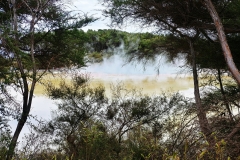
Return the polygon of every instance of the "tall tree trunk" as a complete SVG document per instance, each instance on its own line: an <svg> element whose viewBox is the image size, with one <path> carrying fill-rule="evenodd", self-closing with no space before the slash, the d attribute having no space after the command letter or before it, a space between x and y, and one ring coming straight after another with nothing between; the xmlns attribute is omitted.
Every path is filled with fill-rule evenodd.
<svg viewBox="0 0 240 160"><path fill-rule="evenodd" d="M222 82L221 73L220 69L217 69L218 73L218 79L220 86L220 90L223 97L223 100L225 104L227 110L231 121L234 121L230 107L226 97Z"/></svg>
<svg viewBox="0 0 240 160"><path fill-rule="evenodd" d="M199 87L198 76L196 64L196 57L194 49L192 40L190 39L189 38L190 51L192 58L192 70L194 82L194 93L196 105L197 110L197 114L199 121L200 128L203 133L206 137L207 140L212 146L213 142L213 138L211 137L211 133L212 133L211 129L209 125L208 120L206 116L206 113L202 105L200 95Z"/></svg>
<svg viewBox="0 0 240 160"><path fill-rule="evenodd" d="M203 3L207 8L214 22L218 35L220 42L227 65L229 69L236 81L238 85L239 87L240 85L240 73L235 64L232 57L231 51L227 42L227 41L223 26L221 22L221 20L211 0L202 0ZM240 120L237 125L236 125L232 131L226 138L229 139L233 137L240 129Z"/></svg>
<svg viewBox="0 0 240 160"><path fill-rule="evenodd" d="M20 120L18 122L17 127L12 138L8 149L7 156L6 160L11 160L14 154L14 150L16 146L18 138L25 123L27 119L28 115L28 113L22 113Z"/></svg>
<svg viewBox="0 0 240 160"><path fill-rule="evenodd" d="M17 64L19 68L21 76L22 82L22 90L23 102L21 117L18 122L17 127L11 140L8 150L6 160L11 160L14 154L14 152L17 142L19 136L26 122L29 115L32 103L33 95L35 87L37 81L36 76L36 67L34 55L34 32L35 18L35 13L32 13L32 19L30 23L31 42L30 46L31 50L30 52L31 56L32 64L33 71L32 80L30 91L29 90L28 84L28 80L25 73L21 58L18 54L19 53L15 53L15 56L17 60ZM16 4L15 0L12 0L14 20L13 29L14 29L15 39L16 46L18 46L18 39L17 32L18 32L16 8Z"/></svg>
<svg viewBox="0 0 240 160"><path fill-rule="evenodd" d="M211 0L203 0L203 2L207 8L213 20L217 31L221 46L222 46L223 53L228 67L230 71L237 82L239 86L240 84L240 75L239 71L236 66L233 60L232 56L231 51L227 42L227 41L223 26L220 18Z"/></svg>

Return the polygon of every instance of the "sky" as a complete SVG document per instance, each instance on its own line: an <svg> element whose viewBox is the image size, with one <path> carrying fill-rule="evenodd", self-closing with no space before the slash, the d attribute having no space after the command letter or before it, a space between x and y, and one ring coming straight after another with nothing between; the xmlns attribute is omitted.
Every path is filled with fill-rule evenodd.
<svg viewBox="0 0 240 160"><path fill-rule="evenodd" d="M95 22L94 22L83 28L82 29L86 31L86 30L90 29L94 30L103 29L108 29L112 28L113 29L117 29L129 32L145 32L149 31L149 30L145 28L145 29L142 28L137 26L136 24L127 24L123 26L120 27L122 28L116 27L110 27L110 23L111 23L110 19L105 17L102 15L102 11L104 8L99 1L100 0L65 0L68 9L69 8L71 10L77 10L83 13L87 14L96 18L98 18L100 19Z"/></svg>
<svg viewBox="0 0 240 160"><path fill-rule="evenodd" d="M83 30L91 29L95 30L102 29L109 29L108 24L109 26L110 21L102 16L102 11L100 10L104 9L102 5L97 1L99 0L81 0L75 1L77 0L72 0L71 4L72 3L73 4L71 8L74 10L75 9L79 10L86 14L100 19L93 23L88 25L88 26L83 28Z"/></svg>

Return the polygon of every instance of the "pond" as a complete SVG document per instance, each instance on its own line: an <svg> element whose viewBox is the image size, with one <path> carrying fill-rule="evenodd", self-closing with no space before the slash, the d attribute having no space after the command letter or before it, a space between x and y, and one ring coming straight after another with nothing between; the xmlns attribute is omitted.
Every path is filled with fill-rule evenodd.
<svg viewBox="0 0 240 160"><path fill-rule="evenodd" d="M80 70L80 73L85 73L90 75L90 83L89 83L91 87L96 87L100 85L104 86L106 89L106 96L110 97L110 86L120 83L124 85L125 88L130 89L136 89L141 90L143 94L152 95L158 95L164 92L176 92L178 91L188 97L193 97L193 83L191 75L189 72L182 72L182 69L178 66L182 65L180 61L173 64L166 63L166 59L164 57L160 57L155 61L158 63L149 63L144 66L138 63L127 63L120 55L116 55L109 58L107 58L101 63L92 64L85 68ZM38 84L35 91L35 96L33 100L31 114L43 119L48 120L51 118L51 111L55 110L57 107L54 101L47 98L44 94L44 87ZM29 133L29 128L25 125L19 139L23 138L24 133ZM49 74L46 79L54 83L58 83L60 81L55 77L54 79L49 77L48 78ZM15 130L17 122L11 120L10 124ZM70 79L70 76L67 78Z"/></svg>

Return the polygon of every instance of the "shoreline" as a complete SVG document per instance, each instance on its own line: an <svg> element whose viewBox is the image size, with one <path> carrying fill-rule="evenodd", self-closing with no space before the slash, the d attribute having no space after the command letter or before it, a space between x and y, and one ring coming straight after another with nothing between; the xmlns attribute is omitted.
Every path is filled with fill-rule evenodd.
<svg viewBox="0 0 240 160"><path fill-rule="evenodd" d="M88 72L84 73L79 73L81 74L85 74L89 75L89 86L91 87L95 87L102 86L106 88L106 94L108 97L110 93L110 89L111 85L114 85L121 84L128 89L134 89L141 90L143 94L152 95L161 94L159 93L166 92L176 92L193 88L193 84L192 77L188 75L165 74L153 75L154 74L144 75L135 75L117 74L97 73L91 72L92 73ZM52 75L46 75L43 79L44 82L51 83L58 85L63 76L67 83L70 83L71 79L71 77L68 72L68 74L60 74L56 76L53 77ZM44 95L44 86L40 84L38 84L35 91L35 95L39 96Z"/></svg>

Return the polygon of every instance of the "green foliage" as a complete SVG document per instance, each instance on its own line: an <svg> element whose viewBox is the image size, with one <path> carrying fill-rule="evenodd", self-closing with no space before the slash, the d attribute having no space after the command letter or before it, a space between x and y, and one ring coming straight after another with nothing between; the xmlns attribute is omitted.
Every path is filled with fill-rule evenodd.
<svg viewBox="0 0 240 160"><path fill-rule="evenodd" d="M107 99L104 95L104 90L94 89L90 89L87 82L87 77L81 76L75 76L71 85L62 82L59 87L48 86L48 95L54 99L59 99L58 110L54 112L54 116L52 120L44 124L42 128L38 132L47 134L53 138L52 142L58 149L62 153L62 157L76 159L161 159L165 153L164 148L171 148L169 144L174 142L174 149L166 154L170 155L177 152L181 153L182 141L186 138L184 134L196 134L197 130L192 130L188 131L188 126L195 121L192 119L184 119L184 116L180 117L182 112L186 115L194 117L194 111L189 112L191 104L179 94L170 95L164 94L161 96L151 97L142 95L139 91L134 90L130 91L125 89L121 86L112 86L112 99Z"/></svg>
<svg viewBox="0 0 240 160"><path fill-rule="evenodd" d="M88 30L86 33L89 38L88 45L88 50L91 52L100 52L111 53L114 49L115 48L120 46L124 38L125 38L128 33L120 31L108 29L104 30L97 30L99 31Z"/></svg>
<svg viewBox="0 0 240 160"><path fill-rule="evenodd" d="M179 94L171 94L173 95L164 94L154 97L145 96L135 90L130 91L120 86L113 86L111 99L106 98L101 87L93 89L88 86L88 78L82 75L80 76L75 76L71 84L62 83L57 87L49 86L49 96L54 99L58 99L58 108L53 114L53 118L49 121L43 123L35 128L36 132L29 135L27 143L32 149L25 147L24 151L17 154L21 157L29 157L29 155L37 157L42 157L60 159L96 159L103 160L118 159L147 160L153 159L155 160L162 159L166 160L171 159L217 159L233 158L237 157L237 151L233 148L238 148L239 143L227 142L223 140L218 140L218 137L222 137L226 133L220 130L233 127L228 124L228 121L223 122L221 118L214 115L209 116L214 120L210 122L215 131L214 135L216 143L215 147L211 148L205 137L200 134L200 130L197 121L195 104L190 100L185 98ZM215 126L218 121L227 125ZM238 142L238 137L237 135L234 142ZM214 98L215 101L220 98Z"/></svg>
<svg viewBox="0 0 240 160"><path fill-rule="evenodd" d="M90 62L95 63L99 63L103 61L103 54L98 52L93 52L87 55Z"/></svg>
<svg viewBox="0 0 240 160"><path fill-rule="evenodd" d="M68 157L72 157L74 159L102 159L101 156L107 157L108 152L104 151L104 147L108 147L108 137L106 133L105 126L97 122L96 117L100 112L107 100L104 94L104 89L100 87L93 89L87 85L88 77L82 76L75 76L72 81L72 85L67 85L66 83L62 82L59 87L49 86L48 89L48 93L51 98L60 100L58 107L58 111L55 112L54 118L52 121L48 122L47 126L42 130L45 132L52 133L54 139L53 143L59 147L65 152Z"/></svg>
<svg viewBox="0 0 240 160"><path fill-rule="evenodd" d="M0 114L0 159L5 159L7 152L8 148L7 147L10 143L11 138L11 134L10 127L7 123L7 119L4 118L5 114L2 114L2 106L0 109L1 109ZM2 105L1 103L0 105Z"/></svg>
<svg viewBox="0 0 240 160"><path fill-rule="evenodd" d="M88 30L86 33L89 40L86 45L85 45L88 52L88 58L89 58L91 62L102 62L102 56L104 57L108 57L114 54L120 53L124 53L126 54L122 54L130 59L135 58L139 60L143 59L154 60L155 56L161 52L163 48L162 44L163 44L165 40L164 36L155 35L150 33L131 33L115 30L107 29L105 30L97 30L99 31Z"/></svg>

